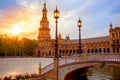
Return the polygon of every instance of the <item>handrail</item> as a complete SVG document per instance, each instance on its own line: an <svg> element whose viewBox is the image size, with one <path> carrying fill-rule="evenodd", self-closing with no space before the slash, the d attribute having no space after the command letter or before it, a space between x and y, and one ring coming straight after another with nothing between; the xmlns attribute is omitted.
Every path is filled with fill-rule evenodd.
<svg viewBox="0 0 120 80"><path fill-rule="evenodd" d="M48 65L42 69L41 75L43 75L54 68L54 64L52 63Z"/></svg>
<svg viewBox="0 0 120 80"><path fill-rule="evenodd" d="M78 62L104 62L102 61L107 62L120 62L120 54L118 53L98 53L94 54L86 54L87 56L86 57L86 61L84 59L84 55L76 56L71 57L73 56L70 57L62 58L59 59L59 67L65 65L74 63ZM54 69L54 64L52 63L48 65L42 69L42 74L41 72L42 75L53 69Z"/></svg>

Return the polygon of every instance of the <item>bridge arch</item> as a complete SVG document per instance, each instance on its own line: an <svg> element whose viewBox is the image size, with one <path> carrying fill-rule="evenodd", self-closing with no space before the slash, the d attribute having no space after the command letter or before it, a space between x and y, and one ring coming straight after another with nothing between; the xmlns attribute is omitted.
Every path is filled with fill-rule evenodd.
<svg viewBox="0 0 120 80"><path fill-rule="evenodd" d="M120 54L100 54L96 53L98 54L86 54L78 56L79 55L75 56L77 55L71 57L63 58L59 58L56 63L55 61L54 63L49 65L50 66L46 66L43 70L42 68L41 73L42 71L41 76L43 75L47 77L52 77L50 76L48 76L48 74L50 75L51 72L51 76L52 75L56 74L54 73L56 69L53 69L57 66L54 66L58 64L59 72L60 73L59 76L63 76L63 73L65 76L65 73L67 74L66 72L70 71L75 70L79 68L79 69L90 66L98 66L102 67L106 66L119 67L120 67ZM74 68L74 69L71 68L75 67ZM75 66L78 65L77 67ZM62 71L63 71L65 72L61 72Z"/></svg>
<svg viewBox="0 0 120 80"><path fill-rule="evenodd" d="M115 68L113 67L120 68L120 67L119 65L118 67L119 63L115 63L114 62L112 63L111 63L107 62L109 63L105 62L107 63L101 62L95 62L94 64L94 62L90 64L88 63L84 63L80 64L82 63L77 63L65 65L60 67L59 69L61 69L58 71L62 71L60 73L62 72L63 73L59 75L62 76L58 79L63 80L77 80L75 79L79 80L81 78L84 80L84 79L87 80L85 79L87 76L87 74L89 70L89 68L95 67L99 68L108 67L108 68L111 67ZM79 74L76 74L77 73Z"/></svg>
<svg viewBox="0 0 120 80"><path fill-rule="evenodd" d="M87 80L86 74L88 71L88 69L92 66L87 66L89 67L78 68L74 70L72 70L66 73L65 74L62 78L62 80L75 80L80 78L84 78L82 79Z"/></svg>
<svg viewBox="0 0 120 80"><path fill-rule="evenodd" d="M80 62L69 64L64 65L59 67L59 71L61 71L59 74L61 75L60 80L75 80L76 78L80 78L82 76L86 76L86 72L87 73L89 68L93 67L97 67L101 68L106 66L107 67L119 67L120 69L120 67L119 63L113 62L101 62L97 61L99 62L90 62L84 63L86 62ZM74 75L75 73L76 77L72 78L74 77L70 74L73 74ZM76 72L79 73L79 75L76 75ZM78 69L78 72L77 71Z"/></svg>

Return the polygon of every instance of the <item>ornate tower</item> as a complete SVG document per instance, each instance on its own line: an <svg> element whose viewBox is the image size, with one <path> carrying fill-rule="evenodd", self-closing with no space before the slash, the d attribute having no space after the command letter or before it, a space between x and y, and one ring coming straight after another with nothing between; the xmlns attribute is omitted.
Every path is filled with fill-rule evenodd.
<svg viewBox="0 0 120 80"><path fill-rule="evenodd" d="M44 7L42 11L42 20L40 21L40 25L38 39L39 41L43 41L44 39L44 41L49 40L51 39L50 34L49 21L47 19L47 14L46 3L44 1Z"/></svg>
<svg viewBox="0 0 120 80"><path fill-rule="evenodd" d="M114 29L111 23L110 25L109 33L110 35L110 48L112 53L120 53L120 27L115 27Z"/></svg>
<svg viewBox="0 0 120 80"><path fill-rule="evenodd" d="M113 53L113 47L112 49L113 40L113 36L112 38L113 32L112 34L113 30L113 26L111 22L110 25L109 31L110 37L110 52Z"/></svg>

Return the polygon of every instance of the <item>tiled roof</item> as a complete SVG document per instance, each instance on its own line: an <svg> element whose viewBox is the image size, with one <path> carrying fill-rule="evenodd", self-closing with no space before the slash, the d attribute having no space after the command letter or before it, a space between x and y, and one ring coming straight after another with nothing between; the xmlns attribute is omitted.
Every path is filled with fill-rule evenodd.
<svg viewBox="0 0 120 80"><path fill-rule="evenodd" d="M93 43L102 42L109 41L109 36L106 36L102 37L90 38L83 39L82 38L81 43ZM67 44L65 43L70 44L77 44L79 41L79 39L74 39L72 40L67 40L66 42L66 40L62 43Z"/></svg>

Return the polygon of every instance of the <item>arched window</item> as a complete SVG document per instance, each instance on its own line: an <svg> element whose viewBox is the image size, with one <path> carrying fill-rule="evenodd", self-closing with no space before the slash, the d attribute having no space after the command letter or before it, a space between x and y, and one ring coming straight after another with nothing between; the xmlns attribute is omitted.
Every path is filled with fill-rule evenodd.
<svg viewBox="0 0 120 80"><path fill-rule="evenodd" d="M68 53L68 49L67 48L66 53Z"/></svg>
<svg viewBox="0 0 120 80"><path fill-rule="evenodd" d="M119 44L119 40L117 38L116 43L117 44Z"/></svg>
<svg viewBox="0 0 120 80"><path fill-rule="evenodd" d="M72 53L72 52L71 48L69 52Z"/></svg>
<svg viewBox="0 0 120 80"><path fill-rule="evenodd" d="M106 53L106 49L104 47L103 52Z"/></svg>
<svg viewBox="0 0 120 80"><path fill-rule="evenodd" d="M101 51L101 47L99 50L99 53L101 53L102 49Z"/></svg>
<svg viewBox="0 0 120 80"><path fill-rule="evenodd" d="M113 48L113 52L115 53L115 48Z"/></svg>
<svg viewBox="0 0 120 80"><path fill-rule="evenodd" d="M77 53L79 53L79 50L77 48Z"/></svg>
<svg viewBox="0 0 120 80"><path fill-rule="evenodd" d="M98 51L99 50L95 49L95 53L98 53Z"/></svg>
<svg viewBox="0 0 120 80"><path fill-rule="evenodd" d="M117 47L117 53L119 53L119 47Z"/></svg>
<svg viewBox="0 0 120 80"><path fill-rule="evenodd" d="M88 49L88 53L90 53L90 49Z"/></svg>
<svg viewBox="0 0 120 80"><path fill-rule="evenodd" d="M59 49L59 53L62 53L61 49L60 51Z"/></svg>
<svg viewBox="0 0 120 80"><path fill-rule="evenodd" d="M40 51L38 51L38 54L40 54Z"/></svg>
<svg viewBox="0 0 120 80"><path fill-rule="evenodd" d="M38 51L38 56L40 56L40 51Z"/></svg>

